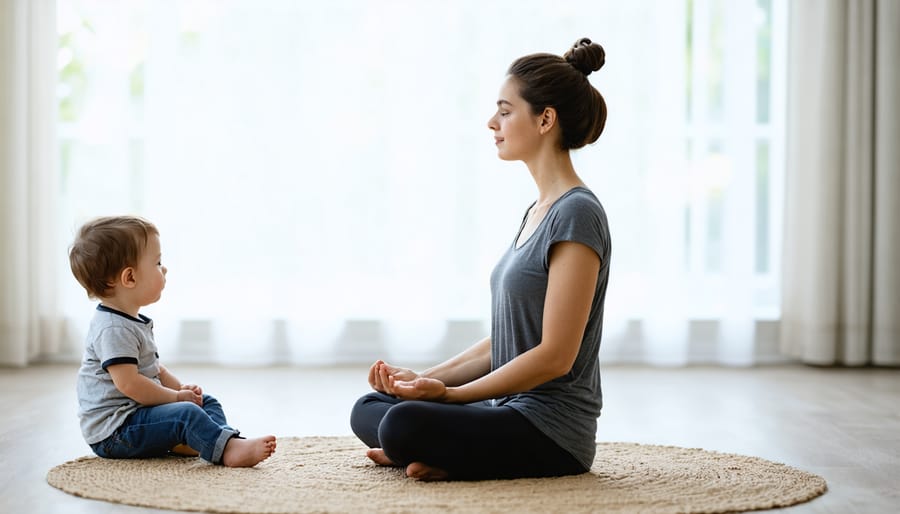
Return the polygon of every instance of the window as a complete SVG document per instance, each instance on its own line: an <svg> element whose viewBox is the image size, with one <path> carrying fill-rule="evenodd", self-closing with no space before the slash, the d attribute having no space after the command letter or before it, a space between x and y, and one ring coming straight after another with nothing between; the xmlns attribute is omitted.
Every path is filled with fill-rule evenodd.
<svg viewBox="0 0 900 514"><path fill-rule="evenodd" d="M652 335L695 319L754 319L777 317L786 9L781 1L713 0L618 2L445 2L343 0L317 3L279 1L101 2L74 0L59 3L59 126L64 222L59 244L67 245L77 224L94 215L129 212L144 215L159 225L170 280L162 300L146 310L156 319L160 348L180 357L227 362L325 362L376 356L428 360L447 354L487 333L489 313L488 275L536 193L525 166L497 160L487 126L505 70L514 58L533 52L563 52L580 36L592 37L607 49L607 65L590 78L611 106L607 128L597 145L573 153L576 168L602 201L612 222L614 249L604 342L609 360L643 357L658 339L663 354L686 356L690 345ZM77 324L90 304L63 268L67 315Z"/></svg>

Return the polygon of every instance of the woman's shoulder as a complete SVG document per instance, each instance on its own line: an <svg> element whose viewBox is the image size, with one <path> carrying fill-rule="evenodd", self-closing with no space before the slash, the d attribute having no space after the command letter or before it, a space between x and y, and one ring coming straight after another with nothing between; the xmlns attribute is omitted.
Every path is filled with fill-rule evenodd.
<svg viewBox="0 0 900 514"><path fill-rule="evenodd" d="M596 243L595 248L608 248L609 237L609 223L604 208L594 193L586 187L576 187L567 192L557 203L557 208L552 218L550 232L551 240L574 238L581 241L589 241ZM604 253L598 250L603 258Z"/></svg>
<svg viewBox="0 0 900 514"><path fill-rule="evenodd" d="M597 197L591 190L584 186L578 186L571 189L561 196L556 205L558 211L564 215L569 214L582 215L586 212L591 212L599 215L605 218L605 212L601 203Z"/></svg>

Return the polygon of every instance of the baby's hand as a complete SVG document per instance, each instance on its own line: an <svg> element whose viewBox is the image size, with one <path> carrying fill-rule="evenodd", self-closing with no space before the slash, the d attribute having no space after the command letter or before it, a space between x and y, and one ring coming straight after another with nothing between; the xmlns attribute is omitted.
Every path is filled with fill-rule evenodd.
<svg viewBox="0 0 900 514"><path fill-rule="evenodd" d="M193 390L184 388L176 392L176 397L177 401L188 401L202 407L203 401L202 396L196 393Z"/></svg>
<svg viewBox="0 0 900 514"><path fill-rule="evenodd" d="M183 390L189 390L193 392L198 395L202 396L203 392L201 387L199 385L193 384L185 384L181 386L182 391Z"/></svg>

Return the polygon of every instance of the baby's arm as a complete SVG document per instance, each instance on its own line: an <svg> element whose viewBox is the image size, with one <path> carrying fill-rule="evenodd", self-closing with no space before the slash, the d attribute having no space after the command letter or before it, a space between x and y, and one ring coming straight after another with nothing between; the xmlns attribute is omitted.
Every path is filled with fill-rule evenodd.
<svg viewBox="0 0 900 514"><path fill-rule="evenodd" d="M152 380L140 374L135 364L122 363L108 366L107 370L110 374L117 389L130 398L143 405L150 406L182 401L190 401L198 405L202 405L202 396L189 388L181 389L181 385L174 376L170 374L161 367L160 380L164 385L158 384ZM170 388L167 383L171 384L173 379L179 389ZM164 382L163 375L167 377Z"/></svg>
<svg viewBox="0 0 900 514"><path fill-rule="evenodd" d="M171 373L170 373L166 367L161 364L159 366L160 370L158 376L162 385L170 389L178 391L182 389L180 380Z"/></svg>
<svg viewBox="0 0 900 514"><path fill-rule="evenodd" d="M165 386L176 391L184 389L190 390L199 395L203 394L202 389L199 385L193 384L182 384L180 380L176 377L164 366L160 364L159 380Z"/></svg>

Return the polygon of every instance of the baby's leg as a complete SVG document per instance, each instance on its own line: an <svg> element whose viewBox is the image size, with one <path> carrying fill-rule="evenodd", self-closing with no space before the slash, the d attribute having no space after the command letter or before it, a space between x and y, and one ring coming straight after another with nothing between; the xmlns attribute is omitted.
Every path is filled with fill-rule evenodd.
<svg viewBox="0 0 900 514"><path fill-rule="evenodd" d="M181 402L137 409L115 433L102 443L91 445L97 455L106 458L145 458L165 456L174 450L183 455L190 455L191 445L186 441L184 413L196 410L215 428L217 428L201 410L193 404L186 402Z"/></svg>
<svg viewBox="0 0 900 514"><path fill-rule="evenodd" d="M229 467L251 467L268 458L275 452L276 446L276 440L275 436L271 435L252 439L243 439L235 437L230 438L226 444L222 457L222 464Z"/></svg>
<svg viewBox="0 0 900 514"><path fill-rule="evenodd" d="M128 433L140 434L142 440L130 441L134 446L146 448L152 443L162 445L165 440L162 455L174 450L179 453L183 450L195 450L203 460L214 463L221 463L226 443L238 433L229 427L224 427L216 422L204 409L191 402L174 402L157 406L138 409L129 421L132 429ZM150 456L145 449L141 454L132 456Z"/></svg>
<svg viewBox="0 0 900 514"><path fill-rule="evenodd" d="M229 426L221 403L214 397L205 393L203 396L203 403L202 408L210 417L214 421L218 424L225 427Z"/></svg>

